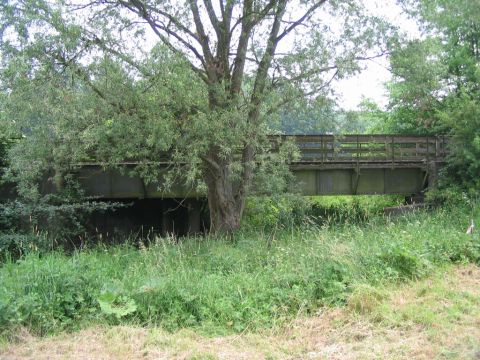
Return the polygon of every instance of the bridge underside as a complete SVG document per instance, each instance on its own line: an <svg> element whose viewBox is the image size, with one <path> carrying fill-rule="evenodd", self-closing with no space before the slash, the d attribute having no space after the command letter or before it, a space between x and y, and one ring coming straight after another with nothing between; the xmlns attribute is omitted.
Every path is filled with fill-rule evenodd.
<svg viewBox="0 0 480 360"><path fill-rule="evenodd" d="M394 168L381 164L360 167L354 164L341 164L341 167L331 163L328 167L308 164L300 164L291 167L296 179L297 190L302 194L307 196L322 195L357 195L380 194L398 194L407 195L420 192L425 188L427 179L426 170L420 167L406 164ZM140 177L131 177L114 170L105 171L99 168L89 167L81 169L78 178L87 195L102 198L114 199L183 198L201 198L206 196L183 186L177 185L167 190L161 190L161 177L157 183L145 184Z"/></svg>

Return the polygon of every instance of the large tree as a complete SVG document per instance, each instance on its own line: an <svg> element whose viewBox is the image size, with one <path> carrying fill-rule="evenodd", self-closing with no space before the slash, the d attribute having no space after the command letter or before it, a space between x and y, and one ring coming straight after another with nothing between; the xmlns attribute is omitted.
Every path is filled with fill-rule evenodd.
<svg viewBox="0 0 480 360"><path fill-rule="evenodd" d="M480 2L467 0L402 0L405 10L417 20L423 32L423 39L404 43L394 50L390 60L394 80L389 84L390 96L390 113L388 118L387 129L397 132L415 132L425 134L450 134L450 154L447 165L444 169L448 185L454 183L478 189L480 168L480 136L479 125L480 103L480 49L479 45L480 33Z"/></svg>
<svg viewBox="0 0 480 360"><path fill-rule="evenodd" d="M206 188L213 231L228 232L238 229L253 176L266 158L265 151L269 148L267 118L288 101L298 96L313 96L326 91L331 80L359 70L358 62L381 54L389 28L386 23L367 14L360 1L308 0L184 0L98 0L88 1L6 0L0 5L2 38L3 84L11 99L10 116L27 120L29 133L42 133L52 146L51 161L43 161L43 167L66 167L95 153L96 159L112 165L126 159L137 159L140 174L147 179L156 178L161 167L154 160L168 149L174 166L172 172L183 176L190 185L200 182ZM44 93L41 99L34 97L40 90ZM34 129L33 123L43 124Z"/></svg>

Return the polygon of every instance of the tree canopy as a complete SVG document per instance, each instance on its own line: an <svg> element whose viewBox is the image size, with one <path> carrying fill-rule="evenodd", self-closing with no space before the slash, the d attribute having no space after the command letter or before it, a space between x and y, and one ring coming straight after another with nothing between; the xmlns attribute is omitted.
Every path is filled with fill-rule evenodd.
<svg viewBox="0 0 480 360"><path fill-rule="evenodd" d="M474 1L462 0L402 0L406 12L418 20L423 32L423 39L401 43L392 51L391 62L393 81L389 84L390 100L386 128L393 132L402 132L426 134L451 134L450 158L445 169L448 182L476 188L479 184L478 179L480 172L480 134L479 130L480 96L480 51L479 47L480 29L480 4Z"/></svg>
<svg viewBox="0 0 480 360"><path fill-rule="evenodd" d="M247 195L255 174L262 173L261 166L288 161L291 151L281 151L282 157L265 156L270 144L267 135L272 132L268 121L286 104L295 99L328 94L332 79L344 77L359 70L358 62L382 54L386 49L386 40L393 30L387 23L368 14L360 1L292 0L197 1L115 0L78 1L6 0L0 6L1 51L2 55L1 83L6 99L5 116L27 139L11 153L18 158L11 173L25 183L32 184L46 171L53 171L60 182L76 164L93 159L108 166L116 166L126 159L135 159L138 164L135 171L148 181L156 179L160 170L159 159L168 151L173 166L166 183L177 181L204 188L208 198L212 231L229 231L238 228ZM24 196L39 196L34 187L25 186Z"/></svg>

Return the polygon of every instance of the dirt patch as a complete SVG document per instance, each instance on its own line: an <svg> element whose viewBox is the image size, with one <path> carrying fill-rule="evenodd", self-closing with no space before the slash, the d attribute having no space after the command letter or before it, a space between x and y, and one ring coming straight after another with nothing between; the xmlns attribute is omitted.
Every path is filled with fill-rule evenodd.
<svg viewBox="0 0 480 360"><path fill-rule="evenodd" d="M467 359L480 359L480 268L470 265L453 268L427 279L410 283L394 289L384 289L385 298L373 307L369 305L367 313L359 313L351 308L322 309L314 318L297 319L285 327L254 334L250 333L214 338L200 336L191 330L183 330L171 335L159 329L149 329L120 326L91 328L76 333L47 338L34 338L24 331L20 333L16 342L4 346L0 351L0 359L211 359L425 359L444 358Z"/></svg>

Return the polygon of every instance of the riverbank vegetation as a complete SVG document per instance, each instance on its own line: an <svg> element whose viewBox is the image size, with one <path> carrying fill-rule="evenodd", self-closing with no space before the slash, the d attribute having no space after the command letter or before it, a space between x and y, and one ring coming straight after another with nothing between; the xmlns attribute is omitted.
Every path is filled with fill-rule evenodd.
<svg viewBox="0 0 480 360"><path fill-rule="evenodd" d="M18 259L6 257L0 269L0 327L3 337L11 337L20 326L35 334L44 335L101 324L119 325L158 326L171 331L183 328L192 328L215 334L249 331L280 326L300 315L313 315L321 307L345 304L350 294L361 292L368 299L375 301L378 287L426 276L436 268L452 263L480 262L480 244L478 237L464 234L471 217L478 218L478 208L465 205L454 205L392 218L375 215L364 221L325 222L319 225L310 221L298 226L279 227L273 231L264 232L244 230L229 238L200 237L177 239L173 237L157 238L148 244L139 239L117 246L104 246L100 244L68 254L57 251L42 253L32 251Z"/></svg>

